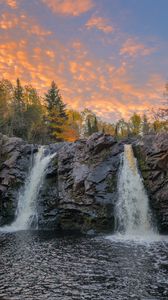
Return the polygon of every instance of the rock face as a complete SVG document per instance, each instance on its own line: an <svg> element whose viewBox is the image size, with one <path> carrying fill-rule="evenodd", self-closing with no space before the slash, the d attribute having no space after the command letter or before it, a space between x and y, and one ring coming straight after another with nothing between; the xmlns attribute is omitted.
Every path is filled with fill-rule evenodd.
<svg viewBox="0 0 168 300"><path fill-rule="evenodd" d="M93 135L87 140L80 140L74 143L61 143L48 146L48 151L52 153L56 152L56 156L52 160L49 165L46 172L46 177L40 190L37 202L37 207L39 219L39 229L66 230L88 233L111 231L114 229L114 205L117 199L117 173L120 162L120 154L123 150L123 142L119 143L111 136L98 133ZM28 145L22 139L16 138L9 138L0 134L0 143L1 147L0 156L1 161L0 172L0 225L11 223L14 218L18 200L18 194L24 187L25 180L32 166L33 153L38 151L38 147L34 145Z"/></svg>
<svg viewBox="0 0 168 300"><path fill-rule="evenodd" d="M120 154L123 150L123 143L117 143L115 139L108 135L98 134L94 134L87 140L80 140L74 143L64 143L51 163L48 170L45 182L39 194L39 228L46 228L68 230L84 232L88 233L110 231L114 230L114 205L117 199L117 173L120 161Z"/></svg>
<svg viewBox="0 0 168 300"><path fill-rule="evenodd" d="M0 135L0 225L2 225L11 222L14 218L15 213L17 205L18 193L21 187L23 186L31 165L31 157L33 152L38 151L36 146L26 144L22 139L14 137L10 138L1 134Z"/></svg>
<svg viewBox="0 0 168 300"><path fill-rule="evenodd" d="M168 233L168 133L164 133L157 135L149 135L144 137L141 142L135 143L134 147L134 151L137 158L142 175L143 176L145 185L149 195L150 201L150 205L155 216L157 223L158 228L161 233Z"/></svg>
<svg viewBox="0 0 168 300"><path fill-rule="evenodd" d="M50 162L46 171L45 179L41 187L37 201L39 229L48 229L62 231L69 231L86 233L113 232L115 225L115 204L118 198L117 187L117 183L118 171L120 163L120 154L124 151L123 147L124 143L132 143L149 196L150 200L150 204L158 223L159 232L168 232L168 134L163 134L155 136L146 136L140 140L125 140L118 142L111 136L99 133L95 133L87 140L83 139L79 140L74 143L61 143L49 145L45 152L56 153L54 157ZM29 145L19 138L9 138L0 134L0 226L11 223L14 218L18 199L18 193L24 188L24 184L33 163L34 152L38 151L37 145Z"/></svg>

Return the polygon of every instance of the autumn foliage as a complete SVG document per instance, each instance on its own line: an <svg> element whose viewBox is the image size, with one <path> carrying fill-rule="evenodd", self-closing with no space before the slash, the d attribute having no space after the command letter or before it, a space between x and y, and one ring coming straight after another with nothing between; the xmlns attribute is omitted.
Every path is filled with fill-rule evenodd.
<svg viewBox="0 0 168 300"><path fill-rule="evenodd" d="M91 110L87 109L81 112L75 111L67 107L62 98L61 93L54 81L51 84L51 86L44 96L40 96L35 88L31 85L23 86L18 78L14 86L9 80L4 79L0 81L0 132L8 135L21 137L29 142L46 144L52 142L65 141L72 142L81 137L88 137L93 133L98 131L113 135L119 138L142 135L150 133L155 133L168 130L168 117L167 113L168 109L168 84L166 85L166 89L163 108L162 107L153 114L153 120L146 115L141 116L135 112L127 121L121 119L116 122L107 123L99 119Z"/></svg>

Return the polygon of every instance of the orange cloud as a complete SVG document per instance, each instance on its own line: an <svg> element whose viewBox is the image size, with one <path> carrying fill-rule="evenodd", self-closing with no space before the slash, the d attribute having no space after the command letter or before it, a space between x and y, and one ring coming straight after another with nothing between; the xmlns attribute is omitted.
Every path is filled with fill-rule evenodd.
<svg viewBox="0 0 168 300"><path fill-rule="evenodd" d="M4 30L1 41L0 48L0 70L1 76L11 80L13 84L17 77L20 77L22 84L31 83L42 93L48 89L52 80L56 81L61 91L64 101L72 108L81 110L86 107L90 108L99 116L111 122L122 117L128 118L134 111L142 113L150 107L156 107L162 95L162 85L164 81L159 75L154 75L149 78L144 85L137 86L133 77L133 72L134 64L130 62L128 55L134 57L139 54L144 55L150 54L151 49L148 49L145 45L138 43L136 39L128 39L121 48L120 56L116 64L116 54L112 53L110 57L100 59L96 58L95 50L93 52L79 39L71 40L64 44L55 38L53 34L50 39L51 32L47 28L43 28L36 20L30 17L22 11L16 14L14 9L9 13L3 13L0 22L0 28ZM112 32L114 29L110 27L108 21L98 16L95 22L92 17L88 22L88 28L96 28L104 32ZM88 1L78 1L79 6L74 8L74 10L63 10L61 14L76 15L82 13L81 6ZM62 5L67 9L65 4L75 2L75 1L57 1L52 1L54 3L58 2L57 10ZM80 5L80 12L76 13ZM102 37L109 38L108 34ZM121 44L121 39L119 36L119 41ZM117 41L116 46L119 46ZM113 59L110 58L114 55ZM50 1L45 2L52 3Z"/></svg>
<svg viewBox="0 0 168 300"><path fill-rule="evenodd" d="M76 62L75 61L71 61L69 62L71 74L72 72L74 74L78 72L78 66Z"/></svg>
<svg viewBox="0 0 168 300"><path fill-rule="evenodd" d="M137 86L129 71L133 69L128 62L124 61L117 67L104 61L89 58L87 53L87 57L80 57L80 55L76 54L75 60L69 62L69 69L72 75L72 79L70 83L68 81L68 89L64 95L66 100L71 104L70 98L72 98L75 103L75 108L82 109L85 107L92 109L97 115L109 121L113 122L117 119L123 117L127 119L135 112L142 114L151 107L157 107L162 96L163 82L165 80L158 75L153 75L148 79L144 85Z"/></svg>
<svg viewBox="0 0 168 300"><path fill-rule="evenodd" d="M28 50L29 41L25 39L20 41L12 41L4 43L0 45L0 68L2 76L15 81L16 77L20 77L23 84L32 83L41 93L47 90L52 80L56 81L61 91L64 101L72 108L81 110L85 107L92 109L98 116L108 121L113 122L117 119L123 117L127 119L134 112L142 113L151 107L156 107L161 99L163 80L159 75L152 75L148 80L145 85L137 87L135 83L131 82L131 77L129 73L129 64L123 62L117 67L104 61L96 60L96 58L91 58L88 53L84 56L78 51L79 47L75 44L76 50L74 50L74 42L68 49L62 45L57 41L54 41L54 49L58 49L56 53L48 42L47 47L45 40L39 40L33 49ZM81 44L80 49L84 49Z"/></svg>
<svg viewBox="0 0 168 300"><path fill-rule="evenodd" d="M51 58L51 59L55 58L55 54L54 51L50 50L46 50L46 52L47 56Z"/></svg>
<svg viewBox="0 0 168 300"><path fill-rule="evenodd" d="M4 30L12 29L18 27L18 28L26 31L27 33L32 34L39 36L46 36L51 34L51 32L45 29L38 24L36 22L33 18L31 18L25 14L20 14L22 15L18 16L14 13L3 13L0 22L0 28Z"/></svg>
<svg viewBox="0 0 168 300"><path fill-rule="evenodd" d="M77 82L83 81L87 83L86 84L94 81L98 78L97 77L95 70L95 63L90 60L86 60L88 59L79 55L78 57L78 53L76 53L76 61L70 61L69 63L69 67L71 74L72 72L73 79Z"/></svg>
<svg viewBox="0 0 168 300"><path fill-rule="evenodd" d="M120 55L127 55L131 57L136 57L138 55L147 56L151 54L155 49L153 48L146 47L143 43L139 43L136 39L132 38L128 38L120 50Z"/></svg>
<svg viewBox="0 0 168 300"><path fill-rule="evenodd" d="M10 29L16 27L18 25L19 21L17 17L12 15L13 14L11 14L6 13L2 14L0 21L0 28L6 30L6 29Z"/></svg>
<svg viewBox="0 0 168 300"><path fill-rule="evenodd" d="M113 27L112 26L107 23L109 23L108 19L107 19L100 17L96 16L92 16L85 25L87 28L88 29L96 28L97 29L104 32L105 33L110 33L114 31Z"/></svg>
<svg viewBox="0 0 168 300"><path fill-rule="evenodd" d="M81 0L83 1L75 0L42 0L43 4L44 3L55 13L63 15L78 16L90 10L94 5L94 4L93 0Z"/></svg>
<svg viewBox="0 0 168 300"><path fill-rule="evenodd" d="M32 25L29 29L27 28L28 33L33 34L39 36L44 36L51 35L51 31L48 31L40 27L39 25L35 24L33 25L32 23Z"/></svg>
<svg viewBox="0 0 168 300"><path fill-rule="evenodd" d="M17 8L17 4L16 0L7 0L7 1L8 7L9 5L12 9L16 9Z"/></svg>

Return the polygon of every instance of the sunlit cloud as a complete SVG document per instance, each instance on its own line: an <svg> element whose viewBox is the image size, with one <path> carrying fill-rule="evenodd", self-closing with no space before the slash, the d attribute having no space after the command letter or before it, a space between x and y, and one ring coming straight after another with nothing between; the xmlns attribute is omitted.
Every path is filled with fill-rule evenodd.
<svg viewBox="0 0 168 300"><path fill-rule="evenodd" d="M102 17L100 13L92 11L97 3L90 0L82 1L62 0L64 1L53 0L36 0L37 9L40 9L42 1L44 4L42 8L52 20L44 19L44 15L36 14L24 9L24 4L27 0L23 0L22 5L14 6L20 1L5 1L10 7L3 5L2 10L0 24L1 43L0 44L0 68L1 76L10 80L14 83L18 76L23 84L31 83L38 90L41 95L46 92L49 87L52 80L56 81L65 102L71 108L81 110L86 107L93 110L98 116L110 122L113 122L120 118L128 119L132 113L137 112L142 114L147 110L153 107L157 107L161 101L164 85L164 76L160 74L156 70L155 63L152 55L156 49L149 47L146 41L133 36L128 38L129 35L120 31L117 24L111 24L109 19ZM88 14L79 18L62 18L62 16L78 16L88 11ZM141 64L140 68L141 74L145 74L144 81L139 74L139 65ZM100 34L93 34L94 29L98 30ZM84 30L78 30L82 25ZM87 15L92 15L89 20ZM15 9L11 9L13 4ZM104 43L100 42L104 38ZM143 63L145 59L148 63ZM61 16L55 16L53 13ZM112 39L110 33L113 33Z"/></svg>
<svg viewBox="0 0 168 300"><path fill-rule="evenodd" d="M15 0L6 0L6 1L8 5L9 6L13 9L16 9L17 7L17 1Z"/></svg>
<svg viewBox="0 0 168 300"><path fill-rule="evenodd" d="M60 45L61 55L49 49L49 45L41 44L41 48L35 47L32 52L27 50L27 42L23 39L20 43L12 42L0 45L0 67L4 76L5 77L13 80L20 76L22 83L32 82L35 87L41 92L45 92L50 85L52 79L56 81L62 93L64 101L72 108L81 110L87 107L93 110L97 115L110 122L114 121L121 117L128 119L134 111L141 113L157 104L154 100L158 101L160 98L163 80L157 75L150 77L145 86L137 88L134 84L129 82L129 65L122 63L118 67L94 60L89 57L89 53L86 57L81 57L77 50L74 54L73 42L71 47L68 52L64 47ZM68 76L68 69L71 74L70 81ZM69 61L69 66L67 70L66 61ZM73 53L74 60L70 60ZM60 70L59 74L54 70ZM152 89L155 84L155 90Z"/></svg>
<svg viewBox="0 0 168 300"><path fill-rule="evenodd" d="M0 28L6 30L6 29L10 29L16 27L18 25L19 21L19 19L15 16L11 14L6 13L5 15L5 13L1 15L0 24Z"/></svg>
<svg viewBox="0 0 168 300"><path fill-rule="evenodd" d="M55 57L55 55L54 51L50 50L46 50L46 53L49 58L54 59Z"/></svg>
<svg viewBox="0 0 168 300"><path fill-rule="evenodd" d="M78 16L89 11L92 7L93 9L94 4L93 0L81 0L83 1L75 0L42 0L42 2L46 4L52 11L53 12L57 14L74 16Z"/></svg>
<svg viewBox="0 0 168 300"><path fill-rule="evenodd" d="M32 34L33 35L42 36L46 36L51 35L51 31L46 30L40 27L39 25L35 24L33 25L29 28L27 28L28 33Z"/></svg>
<svg viewBox="0 0 168 300"><path fill-rule="evenodd" d="M16 15L15 12L11 13L6 13L6 12L2 14L0 21L0 29L6 30L11 29L17 28L20 32L20 30L24 30L28 33L32 35L42 36L46 36L51 34L51 31L44 29L44 28L35 22L37 21L25 14L22 14L19 16Z"/></svg>
<svg viewBox="0 0 168 300"><path fill-rule="evenodd" d="M109 20L105 18L98 16L92 16L87 22L85 25L87 29L89 29L96 28L96 29L104 32L105 33L110 33L114 31L114 28L109 24Z"/></svg>
<svg viewBox="0 0 168 300"><path fill-rule="evenodd" d="M128 38L124 43L121 48L120 51L120 55L126 55L131 57L135 57L139 55L143 56L147 56L154 52L155 50L154 48L148 47L142 43L138 42L138 40L134 38Z"/></svg>

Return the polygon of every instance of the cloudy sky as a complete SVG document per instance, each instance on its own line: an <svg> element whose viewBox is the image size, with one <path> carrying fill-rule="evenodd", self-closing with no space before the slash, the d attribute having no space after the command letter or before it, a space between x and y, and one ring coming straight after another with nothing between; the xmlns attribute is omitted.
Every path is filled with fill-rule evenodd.
<svg viewBox="0 0 168 300"><path fill-rule="evenodd" d="M162 101L165 82L168 80L168 0L0 0L0 76L14 82L18 76L23 84L32 83L42 93L48 89L51 81L55 80L62 93L64 101L72 108L81 110L86 107L91 109L105 120L112 122L122 117L127 118L134 112L141 113L153 107L157 107Z"/></svg>

